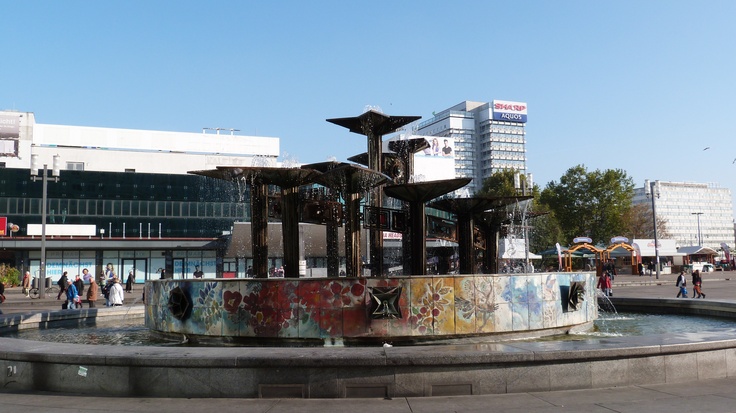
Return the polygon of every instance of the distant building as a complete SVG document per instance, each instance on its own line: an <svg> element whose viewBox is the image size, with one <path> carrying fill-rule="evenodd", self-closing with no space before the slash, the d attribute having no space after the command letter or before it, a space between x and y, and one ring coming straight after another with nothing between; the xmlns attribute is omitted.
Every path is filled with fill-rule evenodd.
<svg viewBox="0 0 736 413"><path fill-rule="evenodd" d="M452 146L452 154L455 164L455 176L474 178L467 188L471 195L481 189L484 180L494 173L511 169L523 174L527 173L526 156L526 137L525 124L527 120L527 103L495 100L489 103L465 101L435 114L429 119L418 124L415 134L438 137L441 155L445 137Z"/></svg>
<svg viewBox="0 0 736 413"><path fill-rule="evenodd" d="M728 245L732 250L734 246L734 218L730 190L726 188L721 188L713 184L657 181L659 197L655 197L656 218L666 220L666 228L670 238L675 240L679 247L700 245L717 250L721 249L721 243ZM634 193L633 204L645 204L651 209L651 201L645 189L649 186L648 181L644 187L635 188Z"/></svg>

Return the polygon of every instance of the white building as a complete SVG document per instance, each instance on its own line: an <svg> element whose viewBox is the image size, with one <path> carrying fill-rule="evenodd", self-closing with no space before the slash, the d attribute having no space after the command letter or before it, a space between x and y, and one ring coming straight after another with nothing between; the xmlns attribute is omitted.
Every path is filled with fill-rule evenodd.
<svg viewBox="0 0 736 413"><path fill-rule="evenodd" d="M525 124L527 120L527 103L496 100L489 103L465 101L440 112L418 125L417 134L439 137L441 142L445 139L452 140L455 163L455 176L474 178L467 188L471 194L479 190L484 180L496 172L511 169L526 174L526 153Z"/></svg>
<svg viewBox="0 0 736 413"><path fill-rule="evenodd" d="M61 162L60 169L107 172L133 172L171 174L184 174L193 170L213 169L218 166L250 166L255 163L275 166L279 151L279 139L272 137L259 137L235 135L233 131L193 133L42 124L36 123L34 113L0 111L0 166L8 168L31 168L31 155L36 155L41 169L45 163L51 170L53 156L58 155Z"/></svg>
<svg viewBox="0 0 736 413"><path fill-rule="evenodd" d="M666 220L666 228L670 238L675 240L680 247L686 246L699 245L718 250L723 242L733 250L734 244L734 220L730 189L718 187L714 184L656 181L654 186L655 206L657 218ZM651 198L647 196L646 189L650 187L649 181L645 181L645 187L635 188L633 204L645 204L651 209Z"/></svg>

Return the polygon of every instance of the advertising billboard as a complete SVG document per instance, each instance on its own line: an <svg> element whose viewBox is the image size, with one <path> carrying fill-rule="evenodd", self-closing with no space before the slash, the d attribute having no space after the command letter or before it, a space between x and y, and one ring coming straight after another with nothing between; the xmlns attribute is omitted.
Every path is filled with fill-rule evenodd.
<svg viewBox="0 0 736 413"><path fill-rule="evenodd" d="M431 147L425 149L421 152L419 152L415 155L422 156L434 156L448 158L454 158L454 139L447 137L434 137L428 136L426 138Z"/></svg>
<svg viewBox="0 0 736 413"><path fill-rule="evenodd" d="M523 102L518 102L499 100L493 100L493 119L499 121L504 121L522 123L527 123L527 104Z"/></svg>
<svg viewBox="0 0 736 413"><path fill-rule="evenodd" d="M0 114L0 156L17 156L18 150L18 143L20 127L20 118L18 115Z"/></svg>

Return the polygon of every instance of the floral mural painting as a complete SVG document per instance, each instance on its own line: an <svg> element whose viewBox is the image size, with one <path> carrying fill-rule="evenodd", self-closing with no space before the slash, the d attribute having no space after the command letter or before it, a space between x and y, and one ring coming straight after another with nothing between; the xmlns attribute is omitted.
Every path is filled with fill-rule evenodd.
<svg viewBox="0 0 736 413"><path fill-rule="evenodd" d="M416 332L422 335L434 333L435 319L442 314L453 301L452 294L453 290L451 287L444 285L444 281L441 277L440 279L431 279L427 282L412 284L412 304L410 321Z"/></svg>
<svg viewBox="0 0 736 413"><path fill-rule="evenodd" d="M205 325L205 329L209 330L212 326L221 322L221 315L222 311L221 302L222 304L221 297L217 294L221 291L218 287L218 282L206 282L203 287L199 289L195 295L194 306L192 313L194 318Z"/></svg>
<svg viewBox="0 0 736 413"><path fill-rule="evenodd" d="M166 333L181 333L206 336L323 339L373 337L444 336L497 333L557 327L588 322L597 315L592 287L595 274L577 274L556 273L512 276L487 275L367 278L268 280L150 280L146 286L146 327ZM563 312L562 302L569 299L567 292L572 284L576 285L577 311ZM191 300L191 316L176 318L187 311L172 311L183 303L183 294ZM172 303L172 291L176 291Z"/></svg>

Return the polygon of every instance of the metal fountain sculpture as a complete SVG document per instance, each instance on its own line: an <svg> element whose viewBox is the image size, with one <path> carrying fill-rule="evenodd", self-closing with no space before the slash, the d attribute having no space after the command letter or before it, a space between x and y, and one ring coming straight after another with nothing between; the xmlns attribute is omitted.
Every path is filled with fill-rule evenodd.
<svg viewBox="0 0 736 413"><path fill-rule="evenodd" d="M504 276L482 273L495 266L496 241L491 241L479 267L477 237L495 240L508 217L507 206L530 197L455 197L449 195L467 185L471 178L457 178L414 183L414 155L428 146L425 137L390 141L384 154L382 136L395 131L420 117L410 116L389 116L371 109L359 116L326 120L367 137L367 151L344 162L322 162L295 167L251 166L224 166L190 173L234 182L250 191L253 279L153 280L146 283L147 326L160 334L186 334L190 339L220 337L225 340L289 345L293 343L318 345L337 340L362 344L387 340L413 342L532 330L557 330L591 322L597 315L588 286L576 291L584 305L561 306L562 285L589 281L581 286L595 285L588 275L518 274ZM449 240L457 242L459 274L444 273L427 275L427 206L450 213L457 219L457 228L446 228ZM299 231L299 221L325 225L327 277L302 279L298 268L304 260ZM269 245L267 235L270 199L269 187L278 187L285 279L268 279ZM402 233L402 276L387 276L384 264L383 231ZM363 277L361 229L368 231L370 255L370 277ZM345 277L340 274L339 227L344 227ZM310 194L317 190L319 196L300 197L300 188ZM561 314L571 309L578 312L573 316ZM384 204L384 195L395 199ZM387 213L392 226L385 227ZM386 207L399 204L400 209Z"/></svg>

